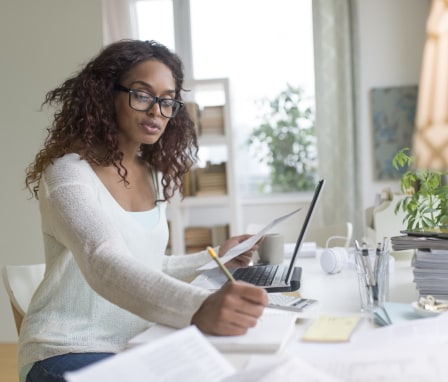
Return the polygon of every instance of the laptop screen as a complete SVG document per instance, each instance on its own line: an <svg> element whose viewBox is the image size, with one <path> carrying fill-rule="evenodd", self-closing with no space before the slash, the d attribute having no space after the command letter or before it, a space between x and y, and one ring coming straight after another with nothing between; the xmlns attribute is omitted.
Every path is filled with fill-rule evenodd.
<svg viewBox="0 0 448 382"><path fill-rule="evenodd" d="M297 240L288 270L285 282L286 281L289 284L291 280L297 256L302 246L304 238L306 234L314 211L316 206L324 184L324 180L322 178L318 183L315 189L314 195L309 207L308 211L303 224Z"/></svg>

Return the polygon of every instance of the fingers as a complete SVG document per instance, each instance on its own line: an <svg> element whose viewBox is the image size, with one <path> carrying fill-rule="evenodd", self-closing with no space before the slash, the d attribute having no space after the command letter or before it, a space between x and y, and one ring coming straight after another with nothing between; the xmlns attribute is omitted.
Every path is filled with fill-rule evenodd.
<svg viewBox="0 0 448 382"><path fill-rule="evenodd" d="M226 265L230 268L243 267L248 266L251 260L253 255L253 251L249 251L242 254L227 262Z"/></svg>
<svg viewBox="0 0 448 382"><path fill-rule="evenodd" d="M231 283L227 283L221 288L221 292L229 299L229 303L234 304L235 309L249 314L253 311L257 312L257 318L262 313L262 309L258 312L257 308L261 307L262 308L268 304L268 299L266 291L263 289L242 281L238 281Z"/></svg>
<svg viewBox="0 0 448 382"><path fill-rule="evenodd" d="M219 291L209 296L204 302L192 318L192 323L198 326L200 330L206 333L218 335L240 335L246 333L248 329L255 326L264 309L268 302L267 294L264 290L247 283L239 282L225 284Z"/></svg>
<svg viewBox="0 0 448 382"><path fill-rule="evenodd" d="M254 235L248 234L242 234L244 235L234 236L233 239L235 239L237 243L240 243L246 240L252 236Z"/></svg>

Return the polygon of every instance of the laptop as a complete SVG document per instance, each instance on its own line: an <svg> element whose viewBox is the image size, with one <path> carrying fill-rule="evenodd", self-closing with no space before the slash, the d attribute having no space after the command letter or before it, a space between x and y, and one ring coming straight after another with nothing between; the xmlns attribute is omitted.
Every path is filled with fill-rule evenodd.
<svg viewBox="0 0 448 382"><path fill-rule="evenodd" d="M268 293L289 292L300 289L302 267L295 267L295 263L301 248L322 189L324 184L324 180L320 180L316 188L306 216L295 246L289 265L259 265L237 268L231 271L235 279L245 281L264 288ZM219 268L212 268L204 271L193 280L191 284L200 287L210 290L218 290L228 280Z"/></svg>
<svg viewBox="0 0 448 382"><path fill-rule="evenodd" d="M295 267L295 263L302 245L324 184L324 180L321 179L315 189L314 195L308 210L302 227L297 240L289 265L259 265L237 268L231 271L236 280L242 280L264 288L268 293L285 292L294 291L300 288L301 275L302 267Z"/></svg>

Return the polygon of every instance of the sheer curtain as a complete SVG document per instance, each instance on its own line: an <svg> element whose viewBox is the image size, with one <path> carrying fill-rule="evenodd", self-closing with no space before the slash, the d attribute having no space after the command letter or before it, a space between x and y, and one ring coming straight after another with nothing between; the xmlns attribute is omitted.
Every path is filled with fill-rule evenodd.
<svg viewBox="0 0 448 382"><path fill-rule="evenodd" d="M103 44L106 45L119 40L129 38L133 39L138 37L137 19L136 0L102 0L103 12Z"/></svg>
<svg viewBox="0 0 448 382"><path fill-rule="evenodd" d="M334 224L345 221L351 221L354 226L354 238L360 237L363 230L358 161L356 149L357 145L356 120L356 97L354 53L356 31L354 0L313 0L314 47L315 52L316 104L316 132L318 139L319 161L319 174L326 179L326 190L323 194L320 204L321 219L326 224Z"/></svg>

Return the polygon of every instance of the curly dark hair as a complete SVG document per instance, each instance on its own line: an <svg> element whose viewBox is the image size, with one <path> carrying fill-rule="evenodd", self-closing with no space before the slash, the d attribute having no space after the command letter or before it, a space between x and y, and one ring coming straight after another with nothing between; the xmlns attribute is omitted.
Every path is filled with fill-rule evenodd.
<svg viewBox="0 0 448 382"><path fill-rule="evenodd" d="M91 163L104 166L114 165L123 181L127 184L127 171L122 162L123 155L118 146L118 129L114 105L114 86L136 65L147 60L158 60L170 68L175 82L175 98L181 100L181 92L183 84L183 66L179 57L164 46L154 41L122 40L106 47L77 74L67 80L60 86L48 92L42 105L53 105L57 106L52 125L48 130L48 134L43 147L27 169L25 183L27 188L38 198L39 183L44 171L54 160L74 151ZM194 125L185 108L181 108L175 117L169 120L165 132L155 144L141 146L141 158L162 174L163 197L168 201L178 189L183 194L183 176L197 160L198 146Z"/></svg>

